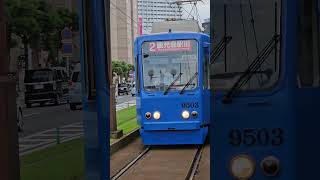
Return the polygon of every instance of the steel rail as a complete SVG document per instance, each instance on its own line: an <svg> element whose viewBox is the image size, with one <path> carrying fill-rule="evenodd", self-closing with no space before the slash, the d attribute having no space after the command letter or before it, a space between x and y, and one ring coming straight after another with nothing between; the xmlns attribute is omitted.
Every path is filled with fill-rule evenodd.
<svg viewBox="0 0 320 180"><path fill-rule="evenodd" d="M118 180L123 175L141 159L149 152L151 148L149 147L147 147L144 151L139 154L136 158L131 161L125 166L117 173L112 177L111 176L111 180Z"/></svg>

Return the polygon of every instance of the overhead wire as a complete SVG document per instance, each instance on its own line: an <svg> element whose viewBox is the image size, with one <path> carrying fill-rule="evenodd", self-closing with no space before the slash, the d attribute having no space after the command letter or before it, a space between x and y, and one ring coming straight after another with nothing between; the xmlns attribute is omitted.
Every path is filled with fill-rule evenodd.
<svg viewBox="0 0 320 180"><path fill-rule="evenodd" d="M251 21L251 23L254 35L256 50L257 55L259 52L259 50L257 36L255 24L255 20L254 16L253 7L251 0L248 0L250 9ZM256 78L257 77L258 82L261 88L262 84L262 77L260 74L260 78L257 74Z"/></svg>
<svg viewBox="0 0 320 180"><path fill-rule="evenodd" d="M136 25L138 25L140 24L136 21L130 16L126 13L121 10L118 6L111 1L110 0L110 4L114 6L117 10L126 16L134 22L135 22ZM144 27L143 28L143 29L147 31L149 30Z"/></svg>
<svg viewBox="0 0 320 180"><path fill-rule="evenodd" d="M190 13L187 17L187 20L193 11L195 6L192 6L192 10L191 8ZM194 20L194 15L193 18Z"/></svg>
<svg viewBox="0 0 320 180"><path fill-rule="evenodd" d="M240 13L242 26L244 38L244 41L246 53L247 62L247 66L249 66L249 61L250 63L249 56L248 45L247 41L246 28L244 20L243 9L242 0L240 0ZM249 85L250 88L250 81L248 85Z"/></svg>
<svg viewBox="0 0 320 180"><path fill-rule="evenodd" d="M201 18L198 10L197 3L195 3L196 13L197 13L198 21L199 23L201 20ZM201 0L201 2L202 2L202 1Z"/></svg>
<svg viewBox="0 0 320 180"><path fill-rule="evenodd" d="M123 17L121 16L119 16L115 14L112 12L110 13L115 17L120 18L118 19L130 26L131 25L130 22L127 21L127 19L123 19ZM137 30L138 30L138 27L136 26L132 26Z"/></svg>
<svg viewBox="0 0 320 180"><path fill-rule="evenodd" d="M189 13L187 14L193 17L194 20L194 16L190 15L192 14L186 10L186 9L181 6L177 6L183 9L181 10L183 10L187 13ZM171 3L169 2L168 1L168 0L165 1L171 6L169 7L173 8Z"/></svg>

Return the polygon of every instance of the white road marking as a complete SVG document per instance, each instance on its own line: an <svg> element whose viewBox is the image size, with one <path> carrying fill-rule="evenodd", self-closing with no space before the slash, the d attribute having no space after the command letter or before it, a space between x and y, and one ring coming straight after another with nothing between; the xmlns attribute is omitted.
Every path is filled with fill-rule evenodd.
<svg viewBox="0 0 320 180"><path fill-rule="evenodd" d="M25 142L23 143L30 142L36 142L47 141L51 141L52 139L53 138L49 139L21 139L20 138L19 143Z"/></svg>
<svg viewBox="0 0 320 180"><path fill-rule="evenodd" d="M61 131L59 132L80 132L78 131L82 132L84 130L82 128L76 129L68 129L70 128L66 129L64 128L59 130Z"/></svg>
<svg viewBox="0 0 320 180"><path fill-rule="evenodd" d="M20 137L19 140L19 152L20 156L25 155L38 150L43 149L56 144L57 142L57 128L52 128L47 130L30 135L24 137ZM59 132L60 140L61 143L65 142L82 137L84 135L83 130L83 122L78 122L72 124L66 125L59 128ZM119 104L116 107L117 111L133 106L136 104L136 103L135 99L131 101ZM41 113L32 113L27 115L23 117L28 117L36 115L38 115ZM39 142L37 143L31 143L33 142Z"/></svg>
<svg viewBox="0 0 320 180"><path fill-rule="evenodd" d="M27 114L22 117L26 118L31 117L31 116L40 115L40 113L29 113L31 114Z"/></svg>

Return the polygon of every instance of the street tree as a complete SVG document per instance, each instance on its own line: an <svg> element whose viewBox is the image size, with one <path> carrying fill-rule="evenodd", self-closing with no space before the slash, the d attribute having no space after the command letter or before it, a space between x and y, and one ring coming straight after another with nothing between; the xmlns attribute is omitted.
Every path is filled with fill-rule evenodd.
<svg viewBox="0 0 320 180"><path fill-rule="evenodd" d="M130 70L134 70L134 65L127 63L123 61L114 60L116 61L112 61L112 69L113 73L115 73L122 78L125 77L123 78L128 78Z"/></svg>
<svg viewBox="0 0 320 180"><path fill-rule="evenodd" d="M39 9L39 4L38 0L9 0L11 1L7 1L7 9L8 15L7 13L8 18L10 33L13 33L21 39L24 47L24 53L25 65L27 69L28 67L28 46L31 45L35 45L39 43L40 37L41 27L38 22L37 17L39 14L38 7ZM11 34L8 35L11 37Z"/></svg>
<svg viewBox="0 0 320 180"><path fill-rule="evenodd" d="M61 46L60 42L61 38L61 34L60 33L65 26L69 27L74 31L78 31L79 27L78 22L78 16L76 12L71 12L67 9L63 8L57 9L53 8L47 1L43 0L11 0L7 2L7 15L9 19L9 38L14 34L20 38L24 46L24 57L27 68L28 66L28 46L33 49L36 57L38 57L39 51L42 50L49 52L49 59L53 60L58 56L59 50ZM15 45L13 41L12 45Z"/></svg>

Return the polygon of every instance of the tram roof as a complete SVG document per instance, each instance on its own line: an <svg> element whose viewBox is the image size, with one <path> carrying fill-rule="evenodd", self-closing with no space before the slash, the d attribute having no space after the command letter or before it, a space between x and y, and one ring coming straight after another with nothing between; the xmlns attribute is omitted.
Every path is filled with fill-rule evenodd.
<svg viewBox="0 0 320 180"><path fill-rule="evenodd" d="M140 36L135 40L156 40L171 39L175 39L194 38L209 37L208 35L204 33L194 32L173 32L169 33L169 32L167 33L156 33L145 35Z"/></svg>

